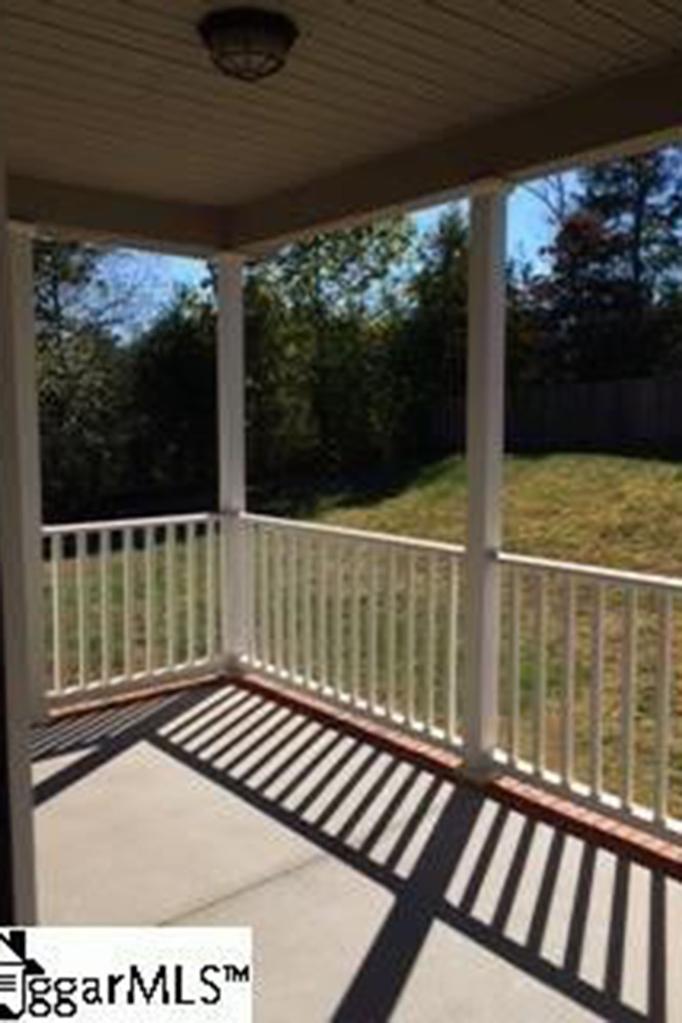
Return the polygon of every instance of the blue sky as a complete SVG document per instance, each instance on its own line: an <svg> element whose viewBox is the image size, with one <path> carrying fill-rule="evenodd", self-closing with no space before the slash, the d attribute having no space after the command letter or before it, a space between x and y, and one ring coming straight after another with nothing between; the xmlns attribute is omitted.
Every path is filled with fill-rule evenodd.
<svg viewBox="0 0 682 1023"><path fill-rule="evenodd" d="M543 203L525 188L520 186L513 191L509 204L508 247L511 256L534 263L539 261L539 250L551 241L552 232Z"/></svg>
<svg viewBox="0 0 682 1023"><path fill-rule="evenodd" d="M543 204L538 198L524 186L518 186L513 190L509 199L508 212L508 254L517 259L537 264L541 263L540 250L550 242L552 233ZM443 206L435 206L414 216L420 229L427 230L431 228L442 211Z"/></svg>
<svg viewBox="0 0 682 1023"><path fill-rule="evenodd" d="M113 281L133 280L130 292L135 296L131 301L131 332L147 323L171 298L175 289L182 285L194 286L200 284L206 274L204 261L182 257L149 254L134 250L120 250L112 255L106 274ZM511 257L540 266L542 261L539 250L551 240L551 229L542 202L526 188L519 186L512 193L509 200L508 251ZM427 231L434 225L443 207L437 206L414 215L418 230Z"/></svg>

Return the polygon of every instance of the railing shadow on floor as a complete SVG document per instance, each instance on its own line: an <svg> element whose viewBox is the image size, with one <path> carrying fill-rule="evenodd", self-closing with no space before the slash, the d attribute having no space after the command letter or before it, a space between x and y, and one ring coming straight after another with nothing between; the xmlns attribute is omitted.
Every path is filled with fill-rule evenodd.
<svg viewBox="0 0 682 1023"><path fill-rule="evenodd" d="M600 1017L624 1023L666 1020L666 910L671 880L614 854L608 919L600 921L605 937L605 965L601 981L586 980L582 966L592 923L599 848L506 807L442 774L425 770L334 723L324 721L233 684L209 689L201 688L61 720L35 731L32 751L37 761L69 753L82 753L36 785L35 798L39 806L139 742L147 743L270 817L389 891L395 899L365 958L331 1016L338 1023L389 1021L434 924L446 925ZM633 868L648 874L648 933L644 940L645 1004L637 1007L623 1001L627 946L626 929ZM523 938L508 928L516 905L527 896L529 880L534 893ZM561 954L546 949L547 929L557 931L557 913L565 914ZM561 909L556 895L570 858L574 875L572 893ZM542 830L544 859L531 853ZM486 912L479 903L486 892Z"/></svg>

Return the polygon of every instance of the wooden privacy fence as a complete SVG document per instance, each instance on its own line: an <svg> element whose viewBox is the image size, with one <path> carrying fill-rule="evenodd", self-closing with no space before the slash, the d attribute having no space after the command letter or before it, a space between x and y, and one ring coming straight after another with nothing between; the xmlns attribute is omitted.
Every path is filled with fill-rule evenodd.
<svg viewBox="0 0 682 1023"><path fill-rule="evenodd" d="M507 396L506 427L506 448L513 451L582 450L630 453L640 451L682 452L682 376L671 376L583 382L563 382L527 385L510 390ZM434 439L440 448L458 450L464 447L465 402L454 395L452 403L434 411Z"/></svg>

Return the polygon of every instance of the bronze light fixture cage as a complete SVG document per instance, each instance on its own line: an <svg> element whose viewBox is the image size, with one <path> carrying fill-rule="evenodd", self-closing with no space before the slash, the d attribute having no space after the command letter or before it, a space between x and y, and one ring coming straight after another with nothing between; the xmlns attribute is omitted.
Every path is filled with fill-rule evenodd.
<svg viewBox="0 0 682 1023"><path fill-rule="evenodd" d="M299 34L296 24L284 14L264 9L241 6L209 12L198 24L198 31L208 50L215 65L226 75L248 82L256 82L277 72L284 66L289 52Z"/></svg>

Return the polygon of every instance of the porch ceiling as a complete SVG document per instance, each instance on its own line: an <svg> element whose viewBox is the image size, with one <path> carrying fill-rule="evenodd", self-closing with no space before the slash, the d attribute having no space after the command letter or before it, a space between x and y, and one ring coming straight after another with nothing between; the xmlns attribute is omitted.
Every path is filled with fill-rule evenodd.
<svg viewBox="0 0 682 1023"><path fill-rule="evenodd" d="M301 230L395 204L414 202L487 176L512 174L632 137L675 130L682 121L678 100L682 90L682 10L670 0L479 0L326 0L285 0L268 4L287 10L298 22L302 34L287 68L279 76L253 87L231 81L215 72L197 38L194 24L205 10L221 4L193 0L4 0L5 33L0 65L0 91L6 110L11 216L60 226L207 247L248 247Z"/></svg>

